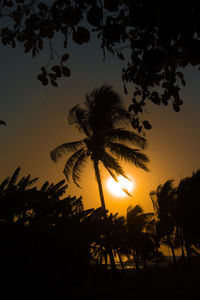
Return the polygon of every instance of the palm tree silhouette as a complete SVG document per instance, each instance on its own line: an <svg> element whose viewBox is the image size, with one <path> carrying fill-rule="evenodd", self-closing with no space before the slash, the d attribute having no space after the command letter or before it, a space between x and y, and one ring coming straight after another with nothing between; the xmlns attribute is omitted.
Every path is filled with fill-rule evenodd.
<svg viewBox="0 0 200 300"><path fill-rule="evenodd" d="M147 231L147 227L154 214L152 213L145 213L140 205L137 205L133 207L129 206L127 210L127 226L129 238L129 244L131 249L132 247L132 253L133 255L136 268L137 272L139 269L139 263L140 259L144 259L144 265L146 265L146 261L149 255L154 249L154 245L150 235Z"/></svg>
<svg viewBox="0 0 200 300"><path fill-rule="evenodd" d="M169 246L171 250L173 258L174 267L176 272L178 271L175 251L175 247L177 242L177 238L176 234L177 230L176 213L177 201L176 202L177 196L177 189L173 187L174 180L171 179L166 181L162 186L162 184L157 187L156 191L151 191L149 194L153 204L157 219L157 236L161 239L163 244Z"/></svg>
<svg viewBox="0 0 200 300"><path fill-rule="evenodd" d="M124 160L129 162L136 166L148 171L147 164L149 160L146 155L139 150L140 149L144 150L147 144L146 139L131 131L120 128L115 128L121 123L125 123L130 117L129 113L123 108L119 95L108 86L104 85L101 88L95 89L89 94L86 95L86 99L83 108L79 105L74 106L69 112L68 120L70 124L74 124L80 132L84 133L85 137L83 140L65 143L56 148L50 153L51 159L55 162L64 155L69 153L74 152L67 160L63 171L68 182L71 173L74 183L80 188L79 182L82 169L85 165L88 158L92 160L99 189L102 209L106 210L99 168L100 161L116 181L118 175L126 176L123 169L119 163L118 159ZM132 148L127 145L128 143L137 146L139 149Z"/></svg>
<svg viewBox="0 0 200 300"><path fill-rule="evenodd" d="M102 87L95 89L90 93L86 94L86 98L83 106L79 105L74 106L69 112L68 119L70 124L75 125L79 131L85 135L85 139L72 142L68 142L61 145L56 148L50 153L51 159L55 162L64 155L73 152L73 153L67 160L63 171L68 182L70 174L74 182L80 188L79 182L82 169L85 165L88 158L92 160L98 185L101 203L104 214L106 217L106 208L103 191L99 167L100 161L113 178L117 181L117 176L120 175L126 177L124 170L118 161L118 159L127 161L136 166L148 171L147 164L149 160L147 156L139 150L144 150L147 144L146 139L131 131L119 127L120 124L125 125L128 120L130 121L130 115L123 107L120 96L109 86L103 85ZM137 148L132 148L127 144L137 146Z"/></svg>

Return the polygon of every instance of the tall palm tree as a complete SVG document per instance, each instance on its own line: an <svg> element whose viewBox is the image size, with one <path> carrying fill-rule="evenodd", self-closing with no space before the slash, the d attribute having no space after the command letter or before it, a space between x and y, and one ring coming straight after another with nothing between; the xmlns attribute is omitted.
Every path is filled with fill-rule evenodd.
<svg viewBox="0 0 200 300"><path fill-rule="evenodd" d="M79 182L82 169L85 165L88 158L92 160L99 189L102 209L106 210L99 168L100 161L108 171L112 177L116 180L118 175L126 176L122 167L119 163L119 159L127 161L135 166L148 171L147 164L149 160L147 156L139 150L144 150L147 145L146 139L131 131L119 127L120 124L125 124L130 118L129 113L123 108L121 99L117 93L113 91L111 87L104 85L101 88L95 89L89 94L86 95L84 106L78 105L74 106L69 112L68 119L70 124L74 124L80 132L86 135L84 139L72 142L65 143L55 148L50 154L53 161L56 162L64 155L73 152L73 153L67 160L63 171L68 182L71 174L74 182L80 188ZM129 145L137 146L137 148L131 148Z"/></svg>
<svg viewBox="0 0 200 300"><path fill-rule="evenodd" d="M127 121L130 121L130 115L123 107L120 96L109 86L104 85L101 87L93 90L91 93L87 94L83 106L79 105L74 106L69 112L68 119L70 124L75 125L80 132L84 134L85 138L77 141L64 143L53 150L50 154L53 161L56 162L64 155L73 152L73 153L67 160L63 171L68 182L71 174L74 183L80 188L79 182L82 169L85 165L88 158L92 160L98 185L101 203L101 206L106 217L106 209L100 173L99 165L101 162L115 180L117 180L118 175L126 176L122 167L119 163L119 159L127 161L136 166L148 171L147 164L149 160L145 154L139 150L144 150L147 144L146 139L133 132L120 127L118 126L121 124L125 125ZM136 148L130 148L131 145L138 147Z"/></svg>

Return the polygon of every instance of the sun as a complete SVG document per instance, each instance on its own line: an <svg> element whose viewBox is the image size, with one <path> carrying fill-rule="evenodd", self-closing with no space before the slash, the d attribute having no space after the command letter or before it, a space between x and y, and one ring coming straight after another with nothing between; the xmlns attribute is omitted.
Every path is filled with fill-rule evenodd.
<svg viewBox="0 0 200 300"><path fill-rule="evenodd" d="M124 197L128 195L132 196L131 195L133 190L134 190L135 186L135 181L132 179L126 179L126 178L122 176L118 176L117 178L118 182L117 182L111 177L108 178L107 183L107 187L110 193L111 193L115 196L120 197ZM128 178L130 178L129 176Z"/></svg>

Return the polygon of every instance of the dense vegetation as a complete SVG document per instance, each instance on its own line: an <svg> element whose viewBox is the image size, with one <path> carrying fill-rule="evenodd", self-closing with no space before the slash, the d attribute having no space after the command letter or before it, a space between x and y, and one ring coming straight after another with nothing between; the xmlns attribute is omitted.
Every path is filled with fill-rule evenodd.
<svg viewBox="0 0 200 300"><path fill-rule="evenodd" d="M56 0L52 1L32 0L0 0L0 17L1 21L0 30L0 40L2 45L10 46L14 48L20 45L25 53L29 53L34 57L47 50L47 61L41 68L41 72L37 77L43 85L51 84L57 88L59 78L63 76L67 77L71 75L71 71L68 66L69 52L71 56L70 46L72 42L79 47L91 41L97 40L104 57L109 53L126 62L121 75L124 85L124 90L127 94L127 85L131 84L133 88L132 100L129 108L134 114L131 125L140 132L144 128L150 130L151 126L148 121L142 123L139 117L143 111L145 104L150 101L157 105L171 103L175 111L179 111L183 102L180 96L180 88L186 84L183 71L188 65L199 66L200 62L200 42L199 38L200 30L199 14L200 10L200 5L198 0L185 1L183 5L181 0L150 1L138 0L104 0L100 1L94 0ZM58 40L63 48L64 54L58 53ZM82 54L84 60L87 54L83 49Z"/></svg>
<svg viewBox="0 0 200 300"><path fill-rule="evenodd" d="M81 198L66 196L65 192L67 187L64 180L54 184L44 183L41 189L35 186L37 178L32 179L30 175L18 179L20 168L18 168L11 177L4 179L0 185L0 238L1 247L0 260L4 283L20 286L29 286L36 285L43 286L52 284L61 285L80 282L93 272L100 272L110 267L106 244L105 232L109 231L109 245L113 249L115 261L119 263L118 269L125 269L127 263L133 262L136 270L155 268L164 259L159 247L163 245L170 247L174 260L175 271L190 270L197 267L194 263L194 257L200 256L199 203L196 192L200 183L200 169L190 177L182 179L177 187L172 187L172 179L158 187L156 191L150 193L155 209L155 213L145 213L139 205L127 208L127 217L115 215L108 212L105 220L102 208L85 210ZM182 256L177 260L174 249L179 249Z"/></svg>
<svg viewBox="0 0 200 300"><path fill-rule="evenodd" d="M79 186L82 171L87 159L91 159L94 169L99 190L101 208L84 210L82 198L67 196L67 186L64 179L55 184L46 182L40 188L36 186L37 178L33 178L29 175L19 179L20 168L16 169L12 176L5 179L0 185L0 258L1 274L3 274L2 286L23 288L47 287L48 291L51 286L70 288L84 284L99 282L106 286L108 275L114 280L119 274L125 285L129 266L137 274L151 270L157 270L163 266L164 256L162 251L164 247L170 249L173 260L173 274L183 274L198 270L200 250L200 227L198 189L200 182L200 170L181 180L177 187L172 180L168 180L149 193L155 212L144 212L140 205L128 206L126 216L109 213L106 208L99 165L102 164L112 177L117 181L117 175L121 174L126 177L126 171L122 168L120 160L126 160L134 167L147 171L148 158L143 152L147 142L145 138L131 131L124 129L130 117L129 113L124 109L119 95L108 86L105 85L86 95L85 102L72 108L69 112L69 122L74 125L84 135L82 140L64 143L56 148L51 152L51 157L55 162L64 155L68 155L63 171L68 184L72 176L73 181ZM164 276L168 273L165 269Z"/></svg>

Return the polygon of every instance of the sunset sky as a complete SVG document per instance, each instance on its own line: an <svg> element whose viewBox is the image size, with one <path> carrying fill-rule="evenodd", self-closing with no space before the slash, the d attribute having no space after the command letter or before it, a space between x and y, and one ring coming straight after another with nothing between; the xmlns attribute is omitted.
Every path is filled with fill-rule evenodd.
<svg viewBox="0 0 200 300"><path fill-rule="evenodd" d="M22 169L21 175L32 174L33 177L39 177L39 187L46 180L55 183L65 177L62 172L64 165L64 159L57 164L52 163L49 155L50 151L62 143L79 139L81 135L73 128L67 124L67 115L70 108L84 100L84 95L94 88L106 83L112 85L114 89L120 93L126 106L130 105L131 93L125 97L121 77L121 68L127 64L107 55L104 63L101 50L94 41L90 45L82 46L71 46L69 51L70 57L68 65L72 71L72 77L60 80L58 89L51 86L44 87L36 78L41 66L45 65L48 60L47 52L36 59L32 59L30 54L25 55L22 49L13 50L7 47L0 46L1 67L0 78L1 86L0 119L7 121L7 127L0 127L0 180L10 175L19 165ZM181 93L184 104L179 113L174 112L171 106L163 107L149 104L146 108L145 116L151 121L153 128L146 133L149 144L146 153L150 159L149 167L151 172L147 173L128 164L122 164L127 174L135 180L135 189L132 197L127 196L122 198L111 195L107 189L106 184L109 174L102 169L102 177L107 208L112 212L119 212L119 214L125 214L127 208L130 204L134 205L139 204L147 211L151 211L152 207L149 192L169 179L174 178L177 184L182 177L189 176L200 167L200 160L199 156L200 148L200 103L199 99L200 91L200 75L198 70L188 67L185 72L187 85ZM81 183L82 189L78 189L71 181L68 190L68 194L78 196L82 195L85 208L99 207L100 203L97 186L92 166L89 162L83 173Z"/></svg>

